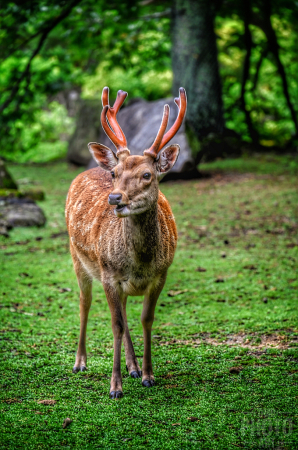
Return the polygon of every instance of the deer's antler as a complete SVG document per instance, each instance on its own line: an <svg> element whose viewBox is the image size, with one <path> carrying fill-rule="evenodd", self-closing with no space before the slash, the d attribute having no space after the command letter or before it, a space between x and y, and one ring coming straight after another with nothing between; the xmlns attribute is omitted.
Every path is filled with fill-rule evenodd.
<svg viewBox="0 0 298 450"><path fill-rule="evenodd" d="M113 107L110 107L109 102L109 87L104 87L102 94L102 101L103 109L101 115L101 120L102 126L105 132L109 138L115 146L117 150L117 156L124 151L129 153L127 146L126 138L120 126L117 121L116 117L119 110L127 96L127 92L119 90Z"/></svg>
<svg viewBox="0 0 298 450"><path fill-rule="evenodd" d="M168 132L164 135L167 126L169 115L169 106L165 104L164 112L160 129L154 142L150 148L144 151L144 153L153 157L156 158L159 152L174 136L178 131L181 125L183 120L186 113L187 101L186 93L185 89L181 87L179 90L179 98L175 98L174 102L178 105L179 112L175 122Z"/></svg>

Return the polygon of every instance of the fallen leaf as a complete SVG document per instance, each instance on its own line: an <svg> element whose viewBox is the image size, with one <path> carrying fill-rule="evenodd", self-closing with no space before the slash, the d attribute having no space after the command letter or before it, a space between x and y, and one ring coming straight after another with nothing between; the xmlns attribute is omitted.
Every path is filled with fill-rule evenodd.
<svg viewBox="0 0 298 450"><path fill-rule="evenodd" d="M177 426L181 425L181 423L173 423L172 426Z"/></svg>
<svg viewBox="0 0 298 450"><path fill-rule="evenodd" d="M59 292L63 293L66 292L71 292L71 289L69 288L59 288Z"/></svg>
<svg viewBox="0 0 298 450"><path fill-rule="evenodd" d="M63 232L54 233L50 236L53 240L54 239L68 234L68 232L66 231L61 231Z"/></svg>
<svg viewBox="0 0 298 450"><path fill-rule="evenodd" d="M215 281L217 283L224 282L224 279L222 277L218 277Z"/></svg>
<svg viewBox="0 0 298 450"><path fill-rule="evenodd" d="M243 369L243 367L241 366L237 366L239 367L231 367L229 370L230 373L233 374L239 374Z"/></svg>
<svg viewBox="0 0 298 450"><path fill-rule="evenodd" d="M38 404L49 405L55 405L57 403L56 400L52 399L46 399L44 400L40 400L37 402Z"/></svg>
<svg viewBox="0 0 298 450"><path fill-rule="evenodd" d="M166 379L168 379L173 378L173 374L169 373L165 376L163 377Z"/></svg>
<svg viewBox="0 0 298 450"><path fill-rule="evenodd" d="M207 269L206 269L202 267L199 267L195 270L198 272L206 272Z"/></svg>
<svg viewBox="0 0 298 450"><path fill-rule="evenodd" d="M67 419L64 419L62 427L63 427L64 430L67 426L69 426L72 421L70 418L65 418Z"/></svg>
<svg viewBox="0 0 298 450"><path fill-rule="evenodd" d="M256 245L252 243L248 244L245 248L246 249L248 250L248 249L256 247Z"/></svg>
<svg viewBox="0 0 298 450"><path fill-rule="evenodd" d="M191 416L187 419L190 420L191 422L195 422L199 421L199 418L192 416Z"/></svg>
<svg viewBox="0 0 298 450"><path fill-rule="evenodd" d="M183 289L185 290L179 290L177 291L171 290L166 294L170 297L178 296L178 295L188 292L188 289Z"/></svg>
<svg viewBox="0 0 298 450"><path fill-rule="evenodd" d="M173 362L174 361L167 360L166 363L168 364L172 364Z"/></svg>
<svg viewBox="0 0 298 450"><path fill-rule="evenodd" d="M8 404L16 403L20 403L23 401L16 398L12 398L10 399L5 399L2 401Z"/></svg>

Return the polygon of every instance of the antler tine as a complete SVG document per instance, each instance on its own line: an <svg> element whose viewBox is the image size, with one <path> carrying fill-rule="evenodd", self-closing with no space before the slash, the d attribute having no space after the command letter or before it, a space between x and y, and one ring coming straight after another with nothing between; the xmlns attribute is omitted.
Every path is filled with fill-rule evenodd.
<svg viewBox="0 0 298 450"><path fill-rule="evenodd" d="M104 87L102 94L102 100L103 108L101 116L101 120L103 128L109 138L113 143L117 150L117 154L123 150L128 151L126 138L119 124L118 124L116 116L119 110L127 96L127 93L121 90L118 91L116 100L112 108L109 104L109 87Z"/></svg>
<svg viewBox="0 0 298 450"><path fill-rule="evenodd" d="M101 120L102 126L105 132L111 141L113 142L117 149L118 149L119 142L118 141L114 133L110 127L107 121L106 114L107 116L107 111L110 109L109 105L105 105L102 110L101 116Z"/></svg>
<svg viewBox="0 0 298 450"><path fill-rule="evenodd" d="M157 153L171 140L178 131L182 123L186 113L187 103L187 101L186 92L184 88L180 87L179 92L179 98L175 98L174 100L178 107L179 111L177 118L173 125L163 137L161 142Z"/></svg>
<svg viewBox="0 0 298 450"><path fill-rule="evenodd" d="M162 140L163 137L168 123L170 107L166 104L164 107L164 110L161 125L157 135L154 142L150 148L144 151L144 155L149 155L155 158L156 158L159 151Z"/></svg>
<svg viewBox="0 0 298 450"><path fill-rule="evenodd" d="M109 106L109 89L108 87L104 87L102 93L102 103L103 107L105 106Z"/></svg>

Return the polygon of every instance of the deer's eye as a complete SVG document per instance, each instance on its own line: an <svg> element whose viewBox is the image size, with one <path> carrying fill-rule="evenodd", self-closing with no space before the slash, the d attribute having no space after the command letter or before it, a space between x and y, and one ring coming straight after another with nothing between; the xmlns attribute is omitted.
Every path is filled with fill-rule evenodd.
<svg viewBox="0 0 298 450"><path fill-rule="evenodd" d="M115 174L114 171L111 171L111 175L113 179L115 178Z"/></svg>
<svg viewBox="0 0 298 450"><path fill-rule="evenodd" d="M144 179L149 180L151 177L151 173L144 173L143 176Z"/></svg>

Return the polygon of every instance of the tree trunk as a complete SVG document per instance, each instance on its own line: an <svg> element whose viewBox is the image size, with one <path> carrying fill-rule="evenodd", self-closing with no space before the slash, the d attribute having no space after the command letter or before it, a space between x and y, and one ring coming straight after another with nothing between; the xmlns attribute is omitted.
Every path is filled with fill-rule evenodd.
<svg viewBox="0 0 298 450"><path fill-rule="evenodd" d="M174 93L177 97L179 87L183 86L186 90L188 98L188 108L186 118L186 124L199 140L211 133L221 134L224 127L221 86L218 66L216 40L214 30L215 1L211 0L176 0L173 10L173 22L172 55L174 78L173 87Z"/></svg>
<svg viewBox="0 0 298 450"><path fill-rule="evenodd" d="M10 174L7 170L3 160L1 158L0 161L0 190L10 189L14 189L14 190L18 189L17 185ZM1 197L1 192L0 195Z"/></svg>

